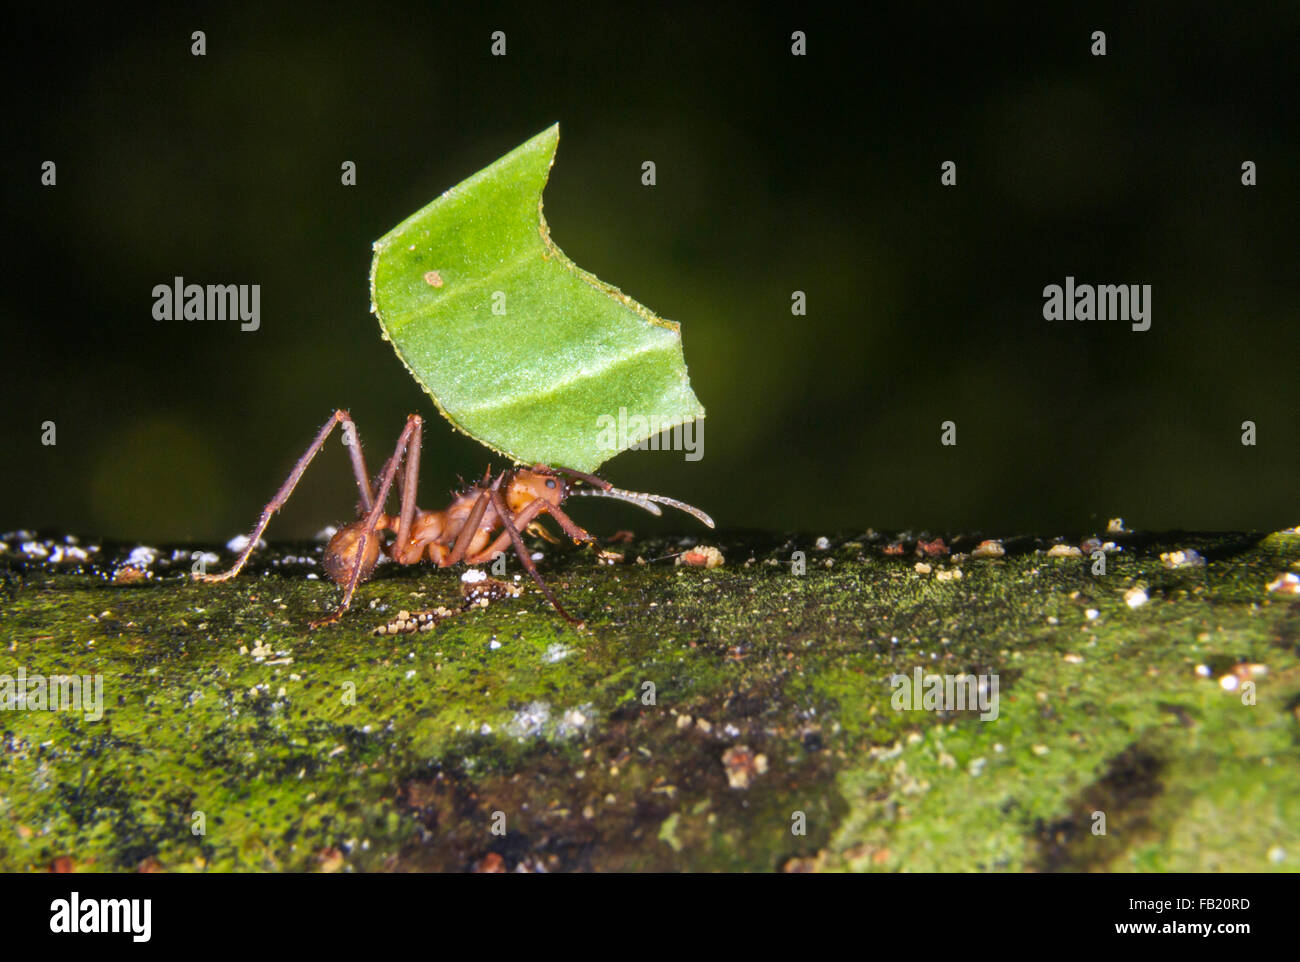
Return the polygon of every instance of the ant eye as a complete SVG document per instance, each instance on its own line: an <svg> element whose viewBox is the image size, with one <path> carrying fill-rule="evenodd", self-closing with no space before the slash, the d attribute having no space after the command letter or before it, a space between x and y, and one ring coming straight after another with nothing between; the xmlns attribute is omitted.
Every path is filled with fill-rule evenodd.
<svg viewBox="0 0 1300 962"><path fill-rule="evenodd" d="M556 483L554 479L547 479L546 484L547 488L552 489L556 488Z"/></svg>

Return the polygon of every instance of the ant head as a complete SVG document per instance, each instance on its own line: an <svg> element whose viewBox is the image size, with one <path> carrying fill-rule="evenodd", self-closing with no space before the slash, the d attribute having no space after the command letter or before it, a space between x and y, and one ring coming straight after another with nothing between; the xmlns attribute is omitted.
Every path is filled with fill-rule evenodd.
<svg viewBox="0 0 1300 962"><path fill-rule="evenodd" d="M554 473L539 466L532 469L520 469L514 472L505 494L505 500L512 513L518 513L533 501L539 499L556 506L560 505L568 495L569 487L565 480Z"/></svg>

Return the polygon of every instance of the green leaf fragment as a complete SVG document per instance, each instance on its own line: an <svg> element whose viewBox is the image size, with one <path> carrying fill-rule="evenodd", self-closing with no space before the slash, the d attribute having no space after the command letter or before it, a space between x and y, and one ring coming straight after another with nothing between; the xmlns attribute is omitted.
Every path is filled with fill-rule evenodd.
<svg viewBox="0 0 1300 962"><path fill-rule="evenodd" d="M454 427L519 463L538 463L590 472L615 454L661 431L705 416L689 384L678 324L664 319L574 264L552 243L542 209L542 195L560 136L556 124L448 191L375 242L371 276L372 305L387 340Z"/></svg>

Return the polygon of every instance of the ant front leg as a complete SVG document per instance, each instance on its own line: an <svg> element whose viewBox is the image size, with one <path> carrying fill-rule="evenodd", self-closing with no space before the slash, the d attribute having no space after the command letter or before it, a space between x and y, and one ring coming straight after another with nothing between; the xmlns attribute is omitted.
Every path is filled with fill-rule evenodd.
<svg viewBox="0 0 1300 962"><path fill-rule="evenodd" d="M583 622L574 618L563 608L540 576L524 544L503 497L500 492L499 485L494 485L491 491L492 502L521 562L547 599L566 620L581 627ZM537 502L533 501L521 512L521 516Z"/></svg>
<svg viewBox="0 0 1300 962"><path fill-rule="evenodd" d="M510 547L511 539L509 531L503 531L492 543L482 550L472 555L465 556L462 560L471 566L485 563L492 560L500 553ZM535 519L546 509L547 505L545 501L539 498L529 503L513 520L516 529L520 531L527 530Z"/></svg>
<svg viewBox="0 0 1300 962"><path fill-rule="evenodd" d="M585 530L579 526L557 505L548 505L546 510L560 525L565 532L572 538L575 544L589 544L594 543L596 539Z"/></svg>
<svg viewBox="0 0 1300 962"><path fill-rule="evenodd" d="M416 507L415 502L420 452L422 444L422 417L413 414L409 416L391 457L385 467L376 493L359 535L360 540L354 544L355 556L339 607L327 617L310 622L310 627L317 628L338 622L349 608L356 589L362 579L363 571L368 575L366 561L371 538L378 539L381 520L385 520L383 511L399 466L405 457L407 467L404 475L401 511L398 524L399 538L403 532L409 534Z"/></svg>
<svg viewBox="0 0 1300 962"><path fill-rule="evenodd" d="M348 449L363 509L368 512L373 509L373 497L356 426L348 411L338 408L329 420L323 425L313 442L295 465L289 476L264 509L249 538L248 543L231 568L224 572L212 574L194 572L193 578L208 583L221 582L237 575L251 555L274 514L285 504L312 460L321 449L331 432L340 423L344 425L344 441Z"/></svg>

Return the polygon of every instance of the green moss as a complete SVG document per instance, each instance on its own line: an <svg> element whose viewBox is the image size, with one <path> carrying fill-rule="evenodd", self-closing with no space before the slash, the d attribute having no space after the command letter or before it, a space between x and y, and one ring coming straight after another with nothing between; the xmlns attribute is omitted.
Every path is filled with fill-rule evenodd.
<svg viewBox="0 0 1300 962"><path fill-rule="evenodd" d="M172 870L465 869L496 852L509 868L585 869L1124 870L1295 870L1300 853L1299 603L1264 586L1300 562L1300 537L1180 534L1119 536L1101 577L1087 558L1049 559L1036 539L1009 541L1003 559L925 558L934 570L919 574L911 540L897 557L877 537L838 542L819 552L808 538L721 537L727 565L710 571L660 564L599 566L590 553L547 550L542 569L568 607L588 618L585 630L565 624L535 591L456 616L423 633L373 635L398 612L459 603L454 573L384 566L341 625L313 632L304 625L337 601L334 587L308 578L315 547L267 551L257 570L218 586L189 584L187 560L157 564L150 582L118 585L109 578L121 550L76 570L1 553L0 627L7 673L102 675L105 717L50 711L5 711L0 773L0 869L38 870L65 856L84 870L133 870L145 863ZM926 672L998 675L999 717L894 710L889 677L921 666ZM730 787L723 753L739 745L765 757L745 788ZM1263 664L1250 706L1216 680L1239 663ZM1168 569L1159 554L1192 547L1209 561L1204 567ZM629 559L673 554L677 541L622 546ZM1140 585L1151 600L1131 609L1124 592ZM794 551L805 552L806 574L792 573ZM968 552L978 538L950 542Z"/></svg>

